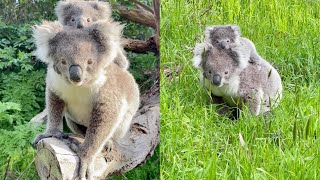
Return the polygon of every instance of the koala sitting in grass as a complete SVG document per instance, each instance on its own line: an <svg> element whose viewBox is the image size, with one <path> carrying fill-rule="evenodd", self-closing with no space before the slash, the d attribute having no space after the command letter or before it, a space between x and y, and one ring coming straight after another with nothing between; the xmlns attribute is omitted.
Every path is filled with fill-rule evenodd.
<svg viewBox="0 0 320 180"><path fill-rule="evenodd" d="M239 37L241 36L241 31L239 26L235 25L225 25L223 26L211 26L206 28L205 31L205 42L212 44L214 47L224 49L230 53L236 52L239 56L239 60L244 62L245 63L249 62L250 63L255 63L259 62L260 59L262 59L257 52L255 46L249 39L243 37Z"/></svg>
<svg viewBox="0 0 320 180"><path fill-rule="evenodd" d="M231 53L227 52L223 49L215 47L208 43L201 43L196 45L194 50L193 65L202 72L200 74L200 79L203 79L202 84L215 96L222 97L223 99L228 105L241 107L243 103L247 106L253 115L258 115L270 111L272 107L276 107L281 98L282 90L282 85L280 76L276 70L268 62L263 59L260 59L260 63L246 63L240 60L238 53ZM239 99L242 103L238 104Z"/></svg>
<svg viewBox="0 0 320 180"><path fill-rule="evenodd" d="M59 22L65 25L80 29L81 29L99 20L103 20L112 19L111 15L112 11L110 6L108 2L95 1L73 0L69 0L65 1L59 1L55 9ZM128 69L129 65L129 62L125 54L123 47L118 50L117 57L114 62L116 64L121 68Z"/></svg>

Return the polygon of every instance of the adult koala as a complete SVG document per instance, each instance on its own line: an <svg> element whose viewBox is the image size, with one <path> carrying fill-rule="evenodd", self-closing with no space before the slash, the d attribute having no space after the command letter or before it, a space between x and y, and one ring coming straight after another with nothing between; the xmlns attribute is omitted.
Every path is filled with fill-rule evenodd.
<svg viewBox="0 0 320 180"><path fill-rule="evenodd" d="M201 43L196 45L194 50L193 65L201 71L200 75L200 79L204 79L202 82L207 89L211 91L214 96L222 97L227 104L231 106L238 106L237 102L239 100L248 106L250 111L254 115L270 111L271 107L275 107L281 99L282 87L280 75L278 73L268 62L261 58L261 62L257 63L246 63L240 60L239 59L238 53L231 53L219 48L215 47L208 43Z"/></svg>
<svg viewBox="0 0 320 180"><path fill-rule="evenodd" d="M39 59L47 64L46 91L46 104L48 111L48 122L46 132L37 136L34 142L36 144L42 139L48 137L62 138L64 136L63 131L63 116L65 116L69 127L75 132L85 135L85 141L74 149L80 158L79 179L93 179L93 164L95 157L102 149L107 142L115 141L125 135L130 125L133 116L136 112L139 105L139 91L138 86L132 76L127 70L112 63L117 55L117 51L120 47L120 40L123 27L111 20L102 20L82 29L78 29L62 25L58 22L45 22L41 25L35 27L33 32L37 48L35 54ZM86 128L82 130L72 124L79 124ZM86 133L82 131L86 129Z"/></svg>

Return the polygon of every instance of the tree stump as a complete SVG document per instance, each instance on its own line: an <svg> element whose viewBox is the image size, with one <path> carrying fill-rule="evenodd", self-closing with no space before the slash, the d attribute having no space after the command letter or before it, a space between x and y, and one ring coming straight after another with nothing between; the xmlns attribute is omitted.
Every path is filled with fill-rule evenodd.
<svg viewBox="0 0 320 180"><path fill-rule="evenodd" d="M130 129L124 137L118 142L114 142L110 147L103 150L97 157L95 161L94 168L95 179L104 179L113 175L122 174L143 163L152 156L155 149L159 142L160 113L159 100L159 85L158 83L141 97L141 107L134 117ZM37 148L37 155L35 160L36 168L41 179L47 179L52 180L56 179L71 180L77 177L79 162L79 158L69 147L65 141L52 138L48 138L40 141ZM73 136L73 137L83 143L83 138Z"/></svg>

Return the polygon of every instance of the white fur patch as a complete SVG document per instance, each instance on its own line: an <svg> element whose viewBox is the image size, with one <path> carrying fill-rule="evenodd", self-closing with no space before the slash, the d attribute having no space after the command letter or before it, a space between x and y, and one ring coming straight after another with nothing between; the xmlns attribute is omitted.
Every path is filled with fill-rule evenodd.
<svg viewBox="0 0 320 180"><path fill-rule="evenodd" d="M211 42L210 37L210 32L216 27L210 26L212 27L207 27L206 26L205 31L204 35L205 33L205 42Z"/></svg>
<svg viewBox="0 0 320 180"><path fill-rule="evenodd" d="M233 78L229 79L229 83L227 84L225 84L220 87L212 85L212 83L208 80L205 78L204 78L202 73L200 73L200 81L205 87L208 90L214 95L219 97L223 97L223 98L229 105L234 106L236 105L235 102L239 97L238 96L238 92L240 81L239 77L237 76Z"/></svg>
<svg viewBox="0 0 320 180"><path fill-rule="evenodd" d="M199 68L202 60L202 57L200 56L194 56L192 60L193 64L193 65L195 68Z"/></svg>
<svg viewBox="0 0 320 180"><path fill-rule="evenodd" d="M40 60L46 63L48 63L51 61L48 59L49 45L49 40L55 37L56 34L63 29L63 26L58 22L57 21L53 22L49 22L45 21L42 25L34 26L33 29L33 36L35 40L35 43L37 47L36 51L34 53Z"/></svg>
<svg viewBox="0 0 320 180"><path fill-rule="evenodd" d="M92 108L92 98L96 93L99 88L103 85L106 79L105 75L101 75L99 79L94 84L89 87L80 86L76 86L69 83L54 71L52 67L49 66L47 76L47 85L49 89L56 93L66 104L66 115L74 121L82 125L87 126L89 125L89 121L91 116Z"/></svg>
<svg viewBox="0 0 320 180"><path fill-rule="evenodd" d="M202 55L204 52L204 51L208 50L209 47L208 46L206 43L197 43L193 51L193 55L194 55L192 60L193 64L194 67L196 68L200 68L200 65L202 61Z"/></svg>

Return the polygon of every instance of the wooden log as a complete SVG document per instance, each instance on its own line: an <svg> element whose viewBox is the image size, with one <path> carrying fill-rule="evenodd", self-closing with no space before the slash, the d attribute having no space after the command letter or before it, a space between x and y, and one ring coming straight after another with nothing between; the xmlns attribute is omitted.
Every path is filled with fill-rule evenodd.
<svg viewBox="0 0 320 180"><path fill-rule="evenodd" d="M128 132L119 142L115 142L107 148L102 151L96 158L94 166L95 171L94 173L96 179L103 179L110 176L122 174L143 163L153 155L154 150L159 143L160 119L159 94L159 84L158 84L152 88L141 97L142 103L141 101L142 106L136 114L133 119L130 130ZM77 175L79 163L79 158L68 146L66 140L60 140L53 138L47 138L39 141L37 148L37 155L35 160L36 168L41 179L61 179L68 180L75 179ZM81 142L83 142L83 138L72 136Z"/></svg>

